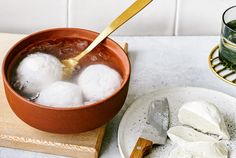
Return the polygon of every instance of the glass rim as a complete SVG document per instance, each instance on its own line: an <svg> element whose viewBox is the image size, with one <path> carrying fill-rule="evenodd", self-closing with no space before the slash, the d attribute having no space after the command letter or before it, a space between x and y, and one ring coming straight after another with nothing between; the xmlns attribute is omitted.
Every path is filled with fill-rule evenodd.
<svg viewBox="0 0 236 158"><path fill-rule="evenodd" d="M230 10L234 8L236 9L236 5L232 6L225 10L222 16L222 20L224 25L229 29L234 32L236 32L236 30L234 30L227 25L229 24L226 23L224 18L226 13Z"/></svg>

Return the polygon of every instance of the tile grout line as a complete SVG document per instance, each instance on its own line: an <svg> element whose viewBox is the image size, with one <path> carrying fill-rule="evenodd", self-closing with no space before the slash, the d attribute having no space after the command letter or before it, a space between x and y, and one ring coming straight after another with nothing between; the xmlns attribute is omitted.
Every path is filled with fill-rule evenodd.
<svg viewBox="0 0 236 158"><path fill-rule="evenodd" d="M179 6L180 0L176 0L176 4L175 13L174 26L174 31L173 29L174 35L174 36L178 36L177 33L178 28L179 14Z"/></svg>
<svg viewBox="0 0 236 158"><path fill-rule="evenodd" d="M66 17L67 15L66 27L69 27L70 23L69 25L69 16L70 4L70 0L67 0L67 11L66 15L67 13Z"/></svg>

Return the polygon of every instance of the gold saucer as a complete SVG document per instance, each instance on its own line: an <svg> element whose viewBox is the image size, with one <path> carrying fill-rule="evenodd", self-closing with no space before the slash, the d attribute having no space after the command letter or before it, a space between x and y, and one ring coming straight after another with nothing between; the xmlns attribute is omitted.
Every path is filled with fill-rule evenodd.
<svg viewBox="0 0 236 158"><path fill-rule="evenodd" d="M218 49L219 51L219 45L217 45L217 46L213 48L209 55L208 60L209 66L213 73L217 76L222 80L232 85L236 86L236 71L234 70L232 70L224 66L224 64L220 61L219 56Z"/></svg>

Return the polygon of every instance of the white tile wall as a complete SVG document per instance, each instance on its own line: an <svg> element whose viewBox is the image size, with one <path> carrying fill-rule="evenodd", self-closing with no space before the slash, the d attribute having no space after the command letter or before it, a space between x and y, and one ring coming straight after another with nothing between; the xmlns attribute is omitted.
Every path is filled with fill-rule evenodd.
<svg viewBox="0 0 236 158"><path fill-rule="evenodd" d="M19 33L30 33L47 28L58 27L77 27L89 29L100 32L104 29L106 25L110 22L131 4L136 0L0 0L0 32ZM118 30L114 35L158 35L156 36L165 35L217 35L220 33L221 23L221 15L225 9L236 4L236 0L153 0L153 2L137 15Z"/></svg>
<svg viewBox="0 0 236 158"><path fill-rule="evenodd" d="M84 0L82 4L80 0L69 0L69 27L76 27L85 28L97 31L102 31L105 27L108 24L122 12L130 5L136 0ZM152 2L138 14L134 18L129 21L121 28L114 34L125 35L173 35L174 33L175 12L176 6L176 0L155 0Z"/></svg>
<svg viewBox="0 0 236 158"><path fill-rule="evenodd" d="M236 0L178 0L177 14L176 29L176 35L218 35L220 34L222 18L221 17L224 11L231 6L236 5Z"/></svg>
<svg viewBox="0 0 236 158"><path fill-rule="evenodd" d="M24 33L30 33L41 29L55 27L66 27L67 25L67 0L0 0L0 32Z"/></svg>

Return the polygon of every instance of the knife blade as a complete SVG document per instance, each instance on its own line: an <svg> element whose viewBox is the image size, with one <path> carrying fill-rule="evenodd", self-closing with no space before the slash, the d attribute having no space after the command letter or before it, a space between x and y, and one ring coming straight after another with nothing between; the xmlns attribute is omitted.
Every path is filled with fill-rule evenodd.
<svg viewBox="0 0 236 158"><path fill-rule="evenodd" d="M150 103L148 108L147 119L147 120L142 131L141 135L136 143L132 153L131 154L130 158L141 158L148 153L151 149L153 144L156 144L163 145L166 143L167 135L167 131L169 127L169 104L167 98L166 98L159 100L155 100Z"/></svg>

